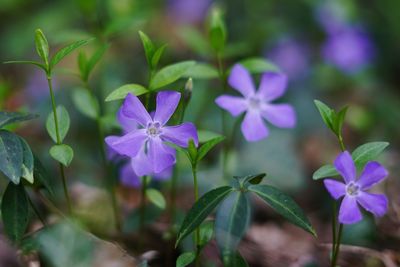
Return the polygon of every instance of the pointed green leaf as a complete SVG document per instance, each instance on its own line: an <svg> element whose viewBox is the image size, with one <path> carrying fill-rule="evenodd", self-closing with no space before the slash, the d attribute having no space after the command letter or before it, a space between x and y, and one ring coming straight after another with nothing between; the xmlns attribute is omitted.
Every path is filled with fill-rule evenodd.
<svg viewBox="0 0 400 267"><path fill-rule="evenodd" d="M139 35L142 42L142 44L144 48L147 62L150 68L151 66L152 68L152 59L156 49L153 43L149 37L144 33L141 31L139 31Z"/></svg>
<svg viewBox="0 0 400 267"><path fill-rule="evenodd" d="M62 145L56 145L52 146L49 152L52 157L53 158L62 164L67 167L71 162L73 158L74 155L73 150L71 147L65 144L60 144Z"/></svg>
<svg viewBox="0 0 400 267"><path fill-rule="evenodd" d="M179 79L180 78L188 71L188 69L195 65L195 61L184 61L182 62L177 63L170 65L169 65L163 68L155 74L150 83L150 90L154 90L162 87L172 83Z"/></svg>
<svg viewBox="0 0 400 267"><path fill-rule="evenodd" d="M321 167L316 171L315 171L313 175L313 179L316 180L329 177L333 177L339 175L339 174L335 168L332 164L328 164Z"/></svg>
<svg viewBox="0 0 400 267"><path fill-rule="evenodd" d="M253 58L248 58L241 61L239 63L246 68L249 72L254 74L258 74L266 72L278 72L279 70L279 66L278 68L275 64L264 58L260 58L257 57Z"/></svg>
<svg viewBox="0 0 400 267"><path fill-rule="evenodd" d="M21 137L19 137L20 140L23 153L22 173L22 177L26 179L29 183L33 184L34 180L33 172L34 170L34 160L32 152L30 147L26 141Z"/></svg>
<svg viewBox="0 0 400 267"><path fill-rule="evenodd" d="M155 51L152 57L151 62L152 69L153 69L157 68L159 61L164 52L165 49L167 45L165 44L163 45L156 50Z"/></svg>
<svg viewBox="0 0 400 267"><path fill-rule="evenodd" d="M12 123L30 120L38 117L38 115L32 114L27 114L16 112L8 112L0 111L0 128Z"/></svg>
<svg viewBox="0 0 400 267"><path fill-rule="evenodd" d="M137 84L127 84L118 88L113 91L106 97L105 101L110 101L123 99L130 93L136 96L139 96L148 92L150 92L144 86Z"/></svg>
<svg viewBox="0 0 400 267"><path fill-rule="evenodd" d="M26 230L28 225L29 215L29 204L26 193L22 184L16 185L10 182L7 187L4 193L1 204L1 210L5 233L13 242L18 243L22 238Z"/></svg>
<svg viewBox="0 0 400 267"><path fill-rule="evenodd" d="M187 147L188 154L190 158L191 163L194 165L197 163L197 158L198 152L194 142L193 139L190 139L189 142L188 149Z"/></svg>
<svg viewBox="0 0 400 267"><path fill-rule="evenodd" d="M69 130L70 124L70 118L68 112L64 106L60 105L56 107L56 109L58 124L58 128L60 136L60 142L62 142L66 136ZM57 143L57 137L55 124L54 119L54 113L52 112L47 116L46 127L47 131L54 142Z"/></svg>
<svg viewBox="0 0 400 267"><path fill-rule="evenodd" d="M151 188L150 188L146 190L146 196L149 200L151 202L156 206L160 208L161 209L165 209L166 205L166 201L164 197L161 192L155 189Z"/></svg>
<svg viewBox="0 0 400 267"><path fill-rule="evenodd" d="M20 140L18 136L8 131L4 130L0 130L0 171L4 173L4 175L8 177L14 184L19 184L22 174L23 154L23 148Z"/></svg>
<svg viewBox="0 0 400 267"><path fill-rule="evenodd" d="M80 51L78 55L78 66L82 80L86 81L85 80L87 71L87 59L86 54L82 51Z"/></svg>
<svg viewBox="0 0 400 267"><path fill-rule="evenodd" d="M34 65L40 68L45 71L47 71L46 66L40 63L41 62L31 61L25 61L22 60L18 61L7 61L2 63L5 64L27 64Z"/></svg>
<svg viewBox="0 0 400 267"><path fill-rule="evenodd" d="M46 38L41 29L37 29L35 32L35 42L36 50L38 54L43 60L44 61L46 66L48 66L49 60L49 47L48 42Z"/></svg>
<svg viewBox="0 0 400 267"><path fill-rule="evenodd" d="M198 152L197 161L198 161L202 160L212 148L213 148L218 144L224 140L225 140L225 137L223 136L219 136L207 141L207 142L200 146L199 150L198 148Z"/></svg>
<svg viewBox="0 0 400 267"><path fill-rule="evenodd" d="M54 191L52 188L50 177L47 171L39 159L39 158L34 155L34 174L33 172L34 178L34 187L37 188L44 188L52 195L54 195Z"/></svg>
<svg viewBox="0 0 400 267"><path fill-rule="evenodd" d="M197 64L190 68L188 70L183 76L183 77L188 78L190 77L194 79L214 79L219 77L219 74L217 69L213 66L209 64L205 63L197 63Z"/></svg>
<svg viewBox="0 0 400 267"><path fill-rule="evenodd" d="M182 254L177 258L176 267L183 267L187 266L192 263L195 259L196 257L196 253L194 252L186 252Z"/></svg>
<svg viewBox="0 0 400 267"><path fill-rule="evenodd" d="M94 68L98 63L108 49L109 47L109 45L104 45L97 49L95 53L91 56L86 65L86 69L85 76L84 75L85 80L88 80L89 77Z"/></svg>
<svg viewBox="0 0 400 267"><path fill-rule="evenodd" d="M230 254L235 252L250 223L250 203L248 197L248 193L239 191L234 191L222 202L217 211L215 222L215 231L217 243L222 255Z"/></svg>
<svg viewBox="0 0 400 267"><path fill-rule="evenodd" d="M323 120L326 125L330 129L336 134L333 123L333 119L335 114L334 110L333 110L327 106L327 105L322 102L318 100L314 100L314 102L319 111L321 116Z"/></svg>
<svg viewBox="0 0 400 267"><path fill-rule="evenodd" d="M242 176L234 176L234 178L238 180L240 188L246 188L251 184L257 184L261 183L263 179L266 175L265 173L261 173L261 174L252 175Z"/></svg>
<svg viewBox="0 0 400 267"><path fill-rule="evenodd" d="M71 44L64 47L57 52L51 59L50 63L50 67L51 69L56 65L65 57L71 53L78 48L86 44L90 41L90 39L88 40L81 40L71 43Z"/></svg>
<svg viewBox="0 0 400 267"><path fill-rule="evenodd" d="M219 8L215 7L211 10L210 24L209 31L209 37L211 46L215 51L219 53L220 52L224 49L226 43L227 35L226 27L223 18L222 12Z"/></svg>
<svg viewBox="0 0 400 267"><path fill-rule="evenodd" d="M99 104L97 100L91 93L88 89L78 88L72 92L72 100L76 108L84 115L90 118L95 119L99 116L100 108L99 109Z"/></svg>
<svg viewBox="0 0 400 267"><path fill-rule="evenodd" d="M389 144L388 142L369 142L358 147L353 151L352 156L353 159L357 168L358 169L359 169L363 168L365 164L369 161L375 160L383 151Z"/></svg>
<svg viewBox="0 0 400 267"><path fill-rule="evenodd" d="M345 118L346 113L347 113L348 108L347 106L343 108L336 114L335 114L333 122L334 133L335 132L337 136L341 136L342 132L342 129Z"/></svg>
<svg viewBox="0 0 400 267"><path fill-rule="evenodd" d="M247 188L251 191L255 193L275 210L290 222L315 236L316 236L316 233L303 211L296 203L292 198L282 192L278 189L268 185L252 185Z"/></svg>
<svg viewBox="0 0 400 267"><path fill-rule="evenodd" d="M213 238L214 228L214 221L210 220L209 220L202 223L199 228L200 230L200 235L199 244L201 248L202 248L208 244L211 240Z"/></svg>
<svg viewBox="0 0 400 267"><path fill-rule="evenodd" d="M178 245L180 241L194 231L207 217L222 200L230 193L235 189L229 186L224 186L212 190L203 195L192 207L187 214L182 224L177 237L176 246Z"/></svg>

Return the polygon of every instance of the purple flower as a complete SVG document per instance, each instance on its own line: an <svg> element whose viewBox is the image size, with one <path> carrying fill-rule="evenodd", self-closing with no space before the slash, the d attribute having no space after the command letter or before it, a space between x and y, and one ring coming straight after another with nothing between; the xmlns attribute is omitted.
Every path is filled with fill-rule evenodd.
<svg viewBox="0 0 400 267"><path fill-rule="evenodd" d="M197 23L202 21L206 15L207 11L211 4L212 0L170 0L166 3L168 3L168 12L171 16L172 19L178 22L183 23Z"/></svg>
<svg viewBox="0 0 400 267"><path fill-rule="evenodd" d="M139 176L158 174L175 164L176 160L175 156L176 150L165 144L166 141L182 147L187 147L190 139L193 139L197 146L198 141L197 132L195 126L191 123L185 123L175 126L167 126L166 124L178 106L180 98L180 93L173 91L164 91L157 94L156 109L154 116L150 115L137 97L131 94L128 94L122 106L122 114L128 118L133 120L138 124L140 128L133 128L126 134L121 137L111 136L107 137L105 141L113 150L120 154L131 158L132 166L135 173Z"/></svg>
<svg viewBox="0 0 400 267"><path fill-rule="evenodd" d="M236 90L241 93L243 97L224 95L218 97L215 102L222 108L227 110L235 117L246 111L244 119L241 125L241 129L244 136L247 141L258 141L268 136L269 131L263 120L263 118L278 127L285 128L291 128L295 126L296 120L296 115L292 106L288 104L274 104L270 103L284 94L287 84L287 77L283 74L271 72L264 73L261 78L261 82L256 93L252 79L248 71L241 64L236 64L232 69L231 73L228 79L229 84Z"/></svg>
<svg viewBox="0 0 400 267"><path fill-rule="evenodd" d="M345 151L337 157L334 163L335 168L344 179L345 183L330 179L325 179L324 182L326 188L331 195L336 200L344 196L340 207L339 216L339 222L345 224L352 224L362 220L362 215L359 208L359 204L366 210L372 213L376 216L382 216L386 213L388 205L388 201L385 195L368 193L367 191L375 185L383 180L388 174L387 170L382 165L375 161L371 161L366 164L362 172L360 177L356 180L356 169L352 158L349 152Z"/></svg>
<svg viewBox="0 0 400 267"><path fill-rule="evenodd" d="M309 51L307 46L302 42L297 40L291 39L281 39L268 53L268 58L270 59L282 69L282 71L288 75L290 79L295 79L299 78L305 74L309 68Z"/></svg>
<svg viewBox="0 0 400 267"><path fill-rule="evenodd" d="M373 44L367 34L358 27L346 27L329 35L323 46L322 50L323 56L327 62L333 64L343 71L349 73L356 72L369 63L374 54Z"/></svg>

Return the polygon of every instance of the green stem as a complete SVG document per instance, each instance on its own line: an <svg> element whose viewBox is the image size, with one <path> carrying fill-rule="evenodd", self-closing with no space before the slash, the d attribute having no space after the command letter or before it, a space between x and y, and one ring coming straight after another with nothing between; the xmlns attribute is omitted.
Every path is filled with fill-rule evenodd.
<svg viewBox="0 0 400 267"><path fill-rule="evenodd" d="M52 107L53 113L53 117L55 126L56 134L57 145L58 145L62 144L59 132L58 118L57 116L55 99L52 84L52 80L51 76L47 76L48 85L50 93ZM67 203L69 214L72 214L72 207L70 198L67 186L65 174L64 170L64 166L60 163L59 164L59 168L60 170L64 193Z"/></svg>
<svg viewBox="0 0 400 267"><path fill-rule="evenodd" d="M337 224L337 218L336 220L337 214L337 205L335 201L334 200L332 207L332 256L333 256L335 245L336 247L336 242Z"/></svg>
<svg viewBox="0 0 400 267"><path fill-rule="evenodd" d="M144 228L146 213L146 194L148 183L148 176L144 176L142 180L141 194L141 198L140 215L140 219L139 226L140 232L142 232Z"/></svg>
<svg viewBox="0 0 400 267"><path fill-rule="evenodd" d="M340 251L341 239L342 238L343 224L339 224L339 228L337 240L337 243L335 247L333 247L333 255L331 267L336 267L336 265Z"/></svg>
<svg viewBox="0 0 400 267"><path fill-rule="evenodd" d="M200 229L198 226L195 231L195 239L196 251L195 266L198 267L199 265L200 247ZM198 186L197 173L197 167L196 165L192 165L192 171L194 186L194 192L195 202L197 202L199 198Z"/></svg>

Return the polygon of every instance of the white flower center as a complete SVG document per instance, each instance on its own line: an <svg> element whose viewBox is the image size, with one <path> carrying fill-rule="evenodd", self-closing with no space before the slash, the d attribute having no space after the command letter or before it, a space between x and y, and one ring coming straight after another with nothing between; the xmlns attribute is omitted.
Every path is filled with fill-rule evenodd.
<svg viewBox="0 0 400 267"><path fill-rule="evenodd" d="M149 122L147 126L147 128L146 132L148 136L153 138L158 136L160 135L162 131L161 130L161 124L158 122Z"/></svg>
<svg viewBox="0 0 400 267"><path fill-rule="evenodd" d="M255 110L260 110L262 102L260 98L256 96L252 96L247 99L248 105L249 108Z"/></svg>
<svg viewBox="0 0 400 267"><path fill-rule="evenodd" d="M352 196L356 196L358 195L360 190L360 186L355 183L351 182L346 186L346 191L347 195Z"/></svg>

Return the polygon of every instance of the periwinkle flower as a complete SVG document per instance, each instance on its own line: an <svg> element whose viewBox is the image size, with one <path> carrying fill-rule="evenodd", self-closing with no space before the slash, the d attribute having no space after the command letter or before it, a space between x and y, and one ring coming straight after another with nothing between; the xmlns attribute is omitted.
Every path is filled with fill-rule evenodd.
<svg viewBox="0 0 400 267"><path fill-rule="evenodd" d="M139 125L139 129L134 127L126 134L121 137L112 136L106 137L106 143L115 151L120 154L131 158L132 166L135 173L139 176L159 174L175 164L176 160L175 156L176 150L164 143L169 142L182 147L187 147L190 139L193 139L196 145L198 144L198 138L196 129L194 125L188 122L175 126L167 126L166 124L178 106L181 95L177 92L173 91L164 91L157 94L155 116L151 116L137 97L131 94L128 94L122 106L122 114L135 122Z"/></svg>
<svg viewBox="0 0 400 267"><path fill-rule="evenodd" d="M295 126L296 120L296 115L292 106L288 104L273 104L271 102L282 96L286 90L287 82L287 77L281 73L269 72L263 74L261 80L258 91L256 92L252 78L249 72L240 64L236 64L232 69L231 73L228 79L229 85L243 95L241 97L226 95L219 96L216 100L217 105L231 113L235 117L246 111L244 119L241 125L241 130L244 136L247 141L258 141L268 136L269 131L263 120L264 119L277 127L286 128L291 128Z"/></svg>
<svg viewBox="0 0 400 267"><path fill-rule="evenodd" d="M373 44L366 32L357 27L352 27L348 26L328 35L328 37L323 46L322 50L323 56L327 62L333 64L343 71L349 73L356 72L367 65L371 60L374 54Z"/></svg>
<svg viewBox="0 0 400 267"><path fill-rule="evenodd" d="M202 21L206 15L207 11L211 4L213 0L167 0L168 8L168 12L171 16L173 20L182 23L197 23Z"/></svg>
<svg viewBox="0 0 400 267"><path fill-rule="evenodd" d="M382 181L388 174L387 170L382 165L375 161L371 161L366 164L359 178L356 178L356 168L352 158L349 152L346 151L339 154L334 163L335 168L344 179L344 183L331 179L325 179L324 184L331 196L336 200L344 196L339 211L339 222L345 224L353 224L358 222L362 219L362 215L360 211L359 205L376 216L382 216L386 213L388 206L388 201L385 195L381 194L375 194L367 192L370 189L376 184Z"/></svg>

